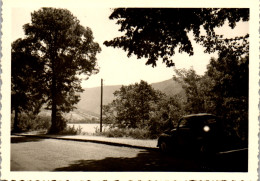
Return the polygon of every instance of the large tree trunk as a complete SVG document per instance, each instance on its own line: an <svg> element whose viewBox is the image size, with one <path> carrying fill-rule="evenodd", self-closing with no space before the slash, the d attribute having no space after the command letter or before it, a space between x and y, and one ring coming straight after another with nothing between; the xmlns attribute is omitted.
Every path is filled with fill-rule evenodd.
<svg viewBox="0 0 260 181"><path fill-rule="evenodd" d="M52 106L51 111L52 109L51 118L51 123L52 121L51 127L49 131L49 133L57 133L59 130L57 122L58 121L57 118L57 101L56 82L56 78L53 72L52 81L52 86L51 90L52 98Z"/></svg>
<svg viewBox="0 0 260 181"><path fill-rule="evenodd" d="M57 89L57 85L58 81L60 81L57 76L60 73L56 72L60 70L57 68L58 60L57 50L57 46L55 46L57 38L57 31L54 35L54 38L53 43L51 46L51 51L52 65L51 64L52 72L52 81L51 90L52 108L51 121L52 123L49 133L57 133L65 129L66 125L66 123L62 117L57 107L59 103L58 102L57 96L59 96L59 90Z"/></svg>
<svg viewBox="0 0 260 181"><path fill-rule="evenodd" d="M51 50L52 50L51 54L52 60L52 79L51 92L52 106L51 111L52 109L51 118L51 123L52 121L51 127L49 131L49 133L57 133L59 132L58 121L60 120L57 120L57 87L56 66L56 61L57 57L55 47L56 46L52 45Z"/></svg>

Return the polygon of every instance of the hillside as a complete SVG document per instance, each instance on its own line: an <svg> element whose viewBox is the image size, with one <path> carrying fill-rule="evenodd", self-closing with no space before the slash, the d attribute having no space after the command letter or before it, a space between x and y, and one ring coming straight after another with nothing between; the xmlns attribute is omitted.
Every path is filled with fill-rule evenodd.
<svg viewBox="0 0 260 181"><path fill-rule="evenodd" d="M63 117L70 123L99 123L99 115L92 112L86 111L79 108L74 110L67 113L63 113ZM41 109L39 116L44 117L51 117L51 110Z"/></svg>
<svg viewBox="0 0 260 181"><path fill-rule="evenodd" d="M95 114L100 114L100 100L101 92L100 87L96 87L92 88L85 88L83 93L81 93L81 99L79 103L77 104L77 108L81 109L82 110L91 112ZM113 101L114 97L113 93L117 90L120 89L121 85L116 85L114 86L104 86L103 89L103 105L105 105Z"/></svg>
<svg viewBox="0 0 260 181"><path fill-rule="evenodd" d="M161 82L153 83L151 84L154 89L159 90L166 94L167 95L172 96L178 94L184 94L184 91L181 85L177 82L172 79L168 79L170 80L166 80Z"/></svg>
<svg viewBox="0 0 260 181"><path fill-rule="evenodd" d="M77 104L77 108L81 109L82 111L86 111L90 114L91 112L95 114L95 115L100 114L100 93L101 95L100 87L97 87L93 88L86 88L84 92L82 93L81 94L81 99L79 103ZM163 92L168 95L172 96L177 94L181 94L184 95L184 91L179 83L171 79L160 82L154 83L151 84L154 89L159 90ZM121 86L122 85L117 85L113 86L104 86L103 89L103 105L105 105L113 101L114 97L113 93L117 90L119 90Z"/></svg>

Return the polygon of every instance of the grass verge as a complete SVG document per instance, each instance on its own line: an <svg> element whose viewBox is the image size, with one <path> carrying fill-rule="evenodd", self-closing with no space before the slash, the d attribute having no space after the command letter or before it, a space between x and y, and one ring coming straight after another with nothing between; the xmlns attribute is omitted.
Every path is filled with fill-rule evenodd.
<svg viewBox="0 0 260 181"><path fill-rule="evenodd" d="M94 134L98 136L115 137L130 137L136 139L148 139L155 138L155 136L152 136L149 131L149 130L137 128L111 128L101 132L97 132Z"/></svg>

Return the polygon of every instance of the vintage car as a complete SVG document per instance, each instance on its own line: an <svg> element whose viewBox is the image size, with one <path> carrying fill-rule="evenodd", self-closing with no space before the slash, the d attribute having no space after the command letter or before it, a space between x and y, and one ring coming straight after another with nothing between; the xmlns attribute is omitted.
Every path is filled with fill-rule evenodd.
<svg viewBox="0 0 260 181"><path fill-rule="evenodd" d="M217 152L220 148L221 143L224 137L223 131L222 129L221 122L218 117L214 115L205 113L201 113L199 114L195 114L184 116L179 120L176 128L170 131L163 133L158 139L158 143L157 145L162 153L172 153L176 152L183 153L194 153L198 154L213 153Z"/></svg>

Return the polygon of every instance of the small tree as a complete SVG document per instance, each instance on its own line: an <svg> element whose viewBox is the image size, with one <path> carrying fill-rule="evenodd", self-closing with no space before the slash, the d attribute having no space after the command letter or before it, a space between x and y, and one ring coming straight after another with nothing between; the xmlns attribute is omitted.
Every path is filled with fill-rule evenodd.
<svg viewBox="0 0 260 181"><path fill-rule="evenodd" d="M176 95L172 97L166 96L168 95L163 95L160 101L155 105L156 107L152 113L151 111L151 118L149 124L150 125L149 130L151 135L157 135L168 130L170 130L177 126L179 120L181 116L185 115L185 110L184 101L182 97L178 95Z"/></svg>
<svg viewBox="0 0 260 181"><path fill-rule="evenodd" d="M32 45L30 41L19 39L12 43L11 58L11 108L14 113L14 117L13 132L21 131L19 128L19 116L21 112L28 114L35 115L39 113L41 107L45 100L44 97L44 86L43 81L44 77L42 76L44 73L44 64L41 60L39 56L31 53Z"/></svg>
<svg viewBox="0 0 260 181"><path fill-rule="evenodd" d="M139 82L141 83L137 83L127 86L121 86L120 90L113 92L116 98L113 102L108 105L106 114L108 119L112 120L114 118L113 125L118 127L131 128L135 128L139 127L141 128L146 127L150 118L150 111L153 111L153 105L159 101L162 94L158 91L155 90L149 85L144 81Z"/></svg>
<svg viewBox="0 0 260 181"><path fill-rule="evenodd" d="M26 36L25 40L30 42L30 47L26 46L23 48L27 49L30 48L30 54L32 55L36 54L43 63L44 61L44 77L43 84L45 87L45 92L47 104L47 109L51 109L52 113L51 116L52 124L49 131L53 133L61 131L66 126L61 114L63 112L68 112L74 108L73 105L79 101L79 95L76 93L83 91L80 84L82 80L77 76L83 73L87 77L94 73L98 73L98 69L96 65L96 54L101 51L98 43L93 42L93 36L90 28L85 28L79 24L79 20L75 17L66 9L47 8L43 8L32 13L31 24L24 24L24 28Z"/></svg>
<svg viewBox="0 0 260 181"><path fill-rule="evenodd" d="M206 108L205 107L205 96L204 91L201 90L202 86L202 81L201 83L202 77L202 76L197 75L195 71L193 69L185 70L186 69L178 70L176 68L175 73L178 75L174 76L174 80L178 81L181 84L185 91L186 95L185 111L190 114L193 113L198 113L205 112Z"/></svg>

